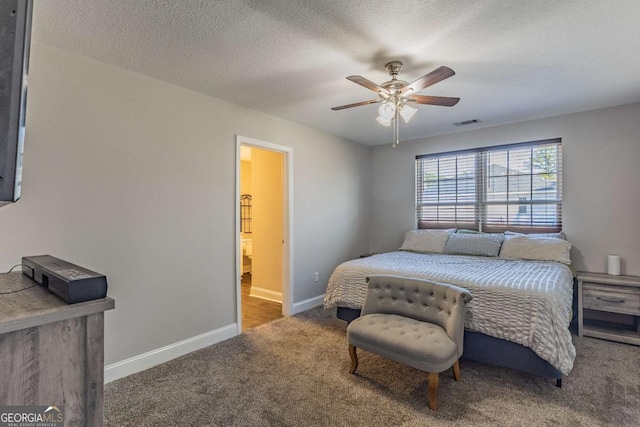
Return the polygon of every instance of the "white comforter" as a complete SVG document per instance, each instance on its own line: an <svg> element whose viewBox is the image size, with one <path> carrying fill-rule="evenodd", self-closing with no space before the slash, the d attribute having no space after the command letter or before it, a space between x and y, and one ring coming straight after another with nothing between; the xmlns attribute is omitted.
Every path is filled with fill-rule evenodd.
<svg viewBox="0 0 640 427"><path fill-rule="evenodd" d="M575 350L568 327L571 315L573 287L573 275L566 265L555 262L524 261L498 258L432 254L420 254L400 251L382 254L346 262L337 267L330 278L324 301L326 309L338 306L361 309L367 291L366 278L371 275L389 274L422 278L461 286L471 291L474 299L468 304L465 322L465 328L526 346L565 375L571 371L575 357Z"/></svg>

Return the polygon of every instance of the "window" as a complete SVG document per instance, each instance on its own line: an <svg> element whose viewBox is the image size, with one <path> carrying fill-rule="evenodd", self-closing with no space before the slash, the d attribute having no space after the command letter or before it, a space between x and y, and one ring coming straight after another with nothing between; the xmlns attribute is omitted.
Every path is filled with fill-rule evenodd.
<svg viewBox="0 0 640 427"><path fill-rule="evenodd" d="M562 227L561 140L556 139L541 141L422 156L416 158L417 183L416 189L418 228L467 228L484 231L559 231Z"/></svg>

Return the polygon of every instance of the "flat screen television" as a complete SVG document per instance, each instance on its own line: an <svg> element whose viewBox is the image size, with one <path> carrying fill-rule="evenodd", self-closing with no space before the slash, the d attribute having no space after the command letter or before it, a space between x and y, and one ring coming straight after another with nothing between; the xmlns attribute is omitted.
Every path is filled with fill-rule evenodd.
<svg viewBox="0 0 640 427"><path fill-rule="evenodd" d="M0 0L0 206L17 201L20 197L22 178L22 164L24 141L28 67L30 44L31 22L33 5L32 0Z"/></svg>

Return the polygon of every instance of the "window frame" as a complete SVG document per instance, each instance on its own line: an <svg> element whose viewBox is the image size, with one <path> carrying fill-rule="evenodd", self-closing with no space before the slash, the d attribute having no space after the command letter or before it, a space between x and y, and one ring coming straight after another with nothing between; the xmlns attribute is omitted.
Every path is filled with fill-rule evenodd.
<svg viewBox="0 0 640 427"><path fill-rule="evenodd" d="M512 231L526 233L548 233L562 231L562 193L563 189L562 178L562 138L556 138L550 139L483 147L478 148L421 155L416 156L415 171L415 199L417 228L421 229L432 228L461 228L487 232L497 232ZM487 206L495 205L518 206L523 205L521 200L509 200L509 187L505 201L491 201L487 200L488 167L487 162L487 154L526 148L533 148L551 145L556 145L557 149L556 166L556 199L545 199L537 200L533 199L533 177L541 173L535 174L532 168L529 174L520 174L516 176L529 176L531 180L530 198L523 204L531 207L532 222L533 224L533 205L556 205L556 223L547 225L536 225L532 224L522 225L514 224L498 225L488 222ZM421 208L428 206L450 205L455 207L465 205L462 203L420 202L424 196L424 178L421 185L419 181L421 170L424 176L424 159L432 159L455 156L457 158L469 154L474 154L475 160L475 189L474 222L447 221L426 221L421 218ZM507 167L506 176L511 176ZM423 196L419 195L420 190Z"/></svg>

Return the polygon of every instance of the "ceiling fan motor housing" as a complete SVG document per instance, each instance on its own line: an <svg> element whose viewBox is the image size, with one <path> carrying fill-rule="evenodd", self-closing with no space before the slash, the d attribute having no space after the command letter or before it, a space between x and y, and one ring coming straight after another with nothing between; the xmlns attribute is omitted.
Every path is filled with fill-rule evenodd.
<svg viewBox="0 0 640 427"><path fill-rule="evenodd" d="M386 64L385 67L388 72L391 76L392 80L382 83L380 86L389 91L390 95L394 95L398 94L401 89L408 85L408 82L401 80L397 80L397 75L400 71L403 65L401 61L393 61ZM381 94L381 98L387 98Z"/></svg>

